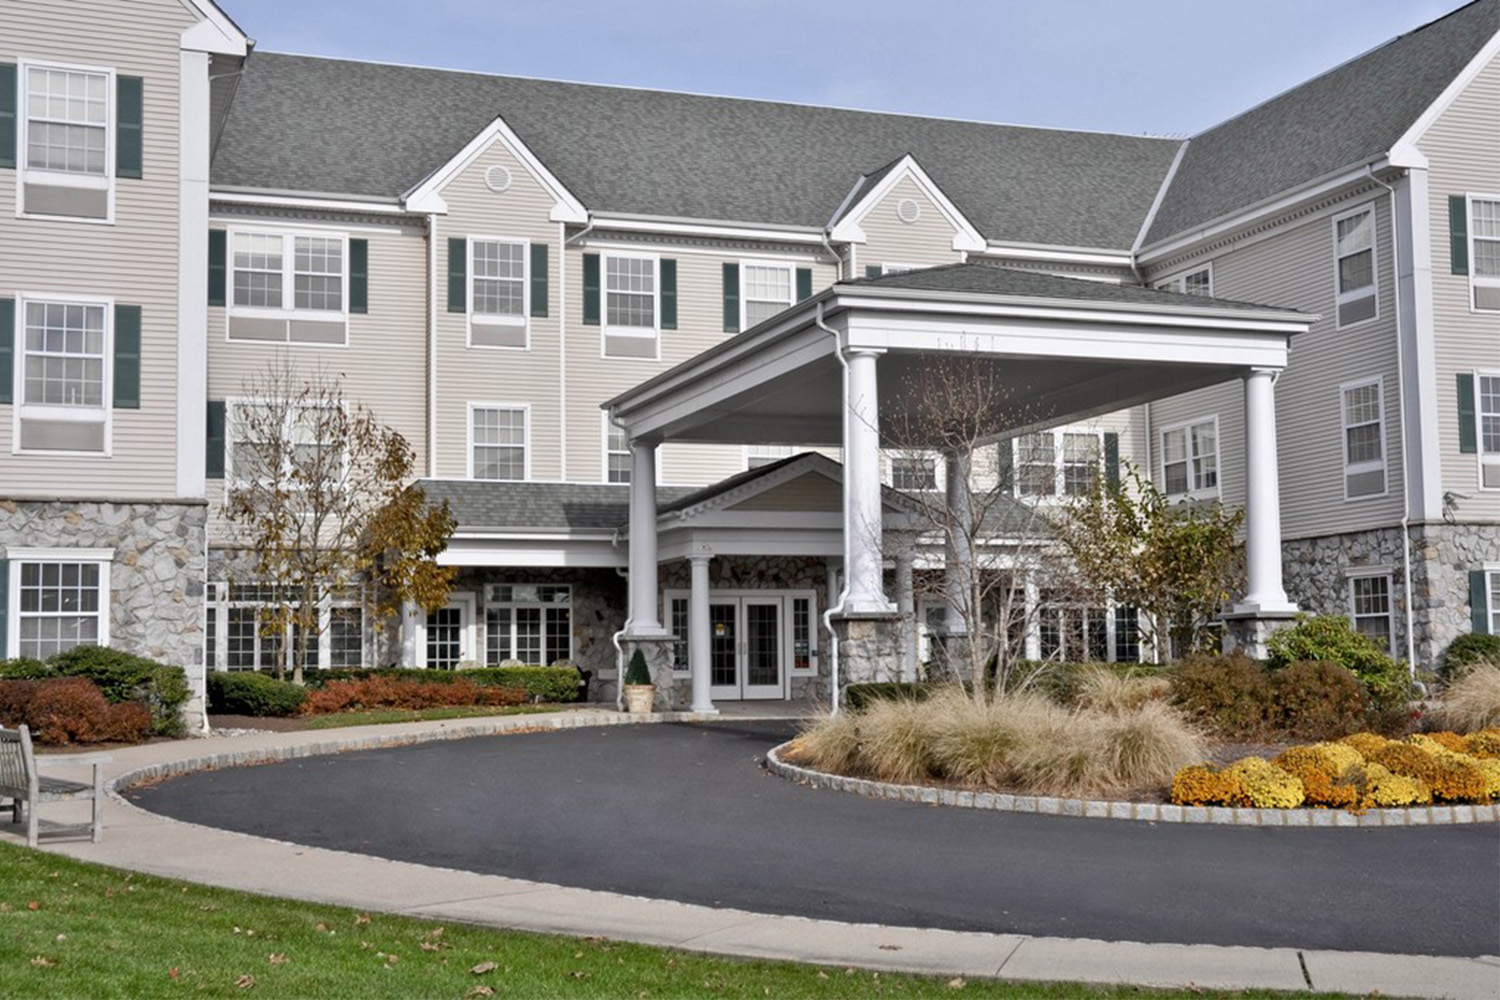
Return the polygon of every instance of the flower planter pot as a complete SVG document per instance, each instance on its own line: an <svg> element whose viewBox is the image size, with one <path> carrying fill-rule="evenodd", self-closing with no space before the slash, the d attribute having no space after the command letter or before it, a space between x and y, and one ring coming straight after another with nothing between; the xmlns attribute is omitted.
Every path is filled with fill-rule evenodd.
<svg viewBox="0 0 1500 1000"><path fill-rule="evenodd" d="M631 714L647 714L652 712L656 685L625 685L624 692L627 709Z"/></svg>

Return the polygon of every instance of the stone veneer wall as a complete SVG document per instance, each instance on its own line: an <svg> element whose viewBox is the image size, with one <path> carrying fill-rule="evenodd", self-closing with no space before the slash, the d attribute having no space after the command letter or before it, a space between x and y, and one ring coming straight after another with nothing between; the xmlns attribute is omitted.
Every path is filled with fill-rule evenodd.
<svg viewBox="0 0 1500 1000"><path fill-rule="evenodd" d="M1382 569L1389 572L1393 618L1393 653L1401 659L1406 657L1404 566L1400 528L1390 528L1365 532L1283 541L1284 585L1289 598L1302 610L1313 614L1347 616L1351 613L1349 594L1349 572L1367 569Z"/></svg>
<svg viewBox="0 0 1500 1000"><path fill-rule="evenodd" d="M204 725L204 605L206 570L206 504L187 502L32 501L0 499L0 548L98 548L114 550L109 582L110 646L184 668L193 696L183 713L190 732Z"/></svg>

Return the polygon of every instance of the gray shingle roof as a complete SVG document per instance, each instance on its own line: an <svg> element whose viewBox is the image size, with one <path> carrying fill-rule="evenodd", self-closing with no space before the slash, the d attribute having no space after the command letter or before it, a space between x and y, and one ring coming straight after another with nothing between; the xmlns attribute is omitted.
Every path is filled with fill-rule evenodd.
<svg viewBox="0 0 1500 1000"><path fill-rule="evenodd" d="M1416 29L1191 139L1145 242L1149 245L1337 170L1376 158L1390 149L1500 28L1500 0L1477 0L1447 16Z"/></svg>
<svg viewBox="0 0 1500 1000"><path fill-rule="evenodd" d="M462 533L490 529L542 529L611 531L628 523L628 486L608 484L423 480L420 484L432 502L447 501ZM696 491L692 488L664 487L658 490L658 505L664 505Z"/></svg>
<svg viewBox="0 0 1500 1000"><path fill-rule="evenodd" d="M453 156L498 115L590 210L823 227L861 174L909 152L988 239L1124 249L1131 246L1180 143L1176 140L987 124L386 65L256 51L248 63L211 171L214 185L392 198L410 188Z"/></svg>
<svg viewBox="0 0 1500 1000"><path fill-rule="evenodd" d="M1101 303L1117 303L1164 307L1221 308L1237 310L1257 310L1274 309L1280 312L1293 312L1284 308L1154 289L1140 286L1117 284L1002 267L985 263L961 263L893 274L841 283L842 285L908 289L941 293L962 293Z"/></svg>

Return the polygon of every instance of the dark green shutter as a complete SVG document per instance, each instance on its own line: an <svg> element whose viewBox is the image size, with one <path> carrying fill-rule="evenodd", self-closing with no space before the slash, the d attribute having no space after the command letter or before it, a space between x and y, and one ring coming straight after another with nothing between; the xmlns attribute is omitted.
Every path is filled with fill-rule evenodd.
<svg viewBox="0 0 1500 1000"><path fill-rule="evenodd" d="M724 332L738 332L740 328L739 282L740 272L738 264L726 263L722 265L723 301L722 311Z"/></svg>
<svg viewBox="0 0 1500 1000"><path fill-rule="evenodd" d="M208 305L213 306L224 306L226 302L227 270L227 232L223 230L209 230L208 235L209 240L208 259Z"/></svg>
<svg viewBox="0 0 1500 1000"><path fill-rule="evenodd" d="M128 76L119 76L116 80L116 176L123 178L142 178L143 165L143 78Z"/></svg>
<svg viewBox="0 0 1500 1000"><path fill-rule="evenodd" d="M13 168L17 166L17 67L13 64L0 64L0 167Z"/></svg>
<svg viewBox="0 0 1500 1000"><path fill-rule="evenodd" d="M1460 452L1467 454L1477 453L1477 438L1475 398L1475 379L1471 373L1459 373L1456 378Z"/></svg>
<svg viewBox="0 0 1500 1000"><path fill-rule="evenodd" d="M1489 634L1490 630L1490 617L1488 603L1488 573L1484 570L1471 570L1469 576L1469 584L1471 612L1471 628L1473 632Z"/></svg>
<svg viewBox="0 0 1500 1000"><path fill-rule="evenodd" d="M225 474L226 430L226 403L222 400L209 400L207 404L206 441L205 461L206 465L206 479L223 479Z"/></svg>
<svg viewBox="0 0 1500 1000"><path fill-rule="evenodd" d="M530 247L530 316L535 317L548 317L549 277L549 249L547 243L533 243Z"/></svg>
<svg viewBox="0 0 1500 1000"><path fill-rule="evenodd" d="M349 242L349 272L350 276L349 299L349 312L363 314L368 312L368 240L351 238Z"/></svg>
<svg viewBox="0 0 1500 1000"><path fill-rule="evenodd" d="M1109 487L1114 488L1119 487L1121 478L1120 470L1119 435L1113 432L1106 432L1103 437L1104 460L1106 481Z"/></svg>
<svg viewBox="0 0 1500 1000"><path fill-rule="evenodd" d="M141 320L142 312L140 306L117 304L114 308L114 344L113 407L120 409L139 409L141 405L140 383L141 379Z"/></svg>
<svg viewBox="0 0 1500 1000"><path fill-rule="evenodd" d="M600 325L600 255L585 253L583 257L583 324L588 325Z"/></svg>
<svg viewBox="0 0 1500 1000"><path fill-rule="evenodd" d="M664 330L676 330L678 318L677 295L677 261L673 259L661 259L659 263L660 273L660 328Z"/></svg>
<svg viewBox="0 0 1500 1000"><path fill-rule="evenodd" d="M15 299L0 299L0 404L13 404L14 354L16 338L15 329Z"/></svg>
<svg viewBox="0 0 1500 1000"><path fill-rule="evenodd" d="M448 238L447 280L447 311L457 313L467 313L467 298L466 273L467 263L467 238Z"/></svg>
<svg viewBox="0 0 1500 1000"><path fill-rule="evenodd" d="M1004 439L997 444L997 469L1001 491L1007 493L1013 493L1015 488L1013 439Z"/></svg>
<svg viewBox="0 0 1500 1000"><path fill-rule="evenodd" d="M812 297L812 268L796 268L795 275L796 300L799 302Z"/></svg>
<svg viewBox="0 0 1500 1000"><path fill-rule="evenodd" d="M9 579L8 560L0 559L0 659L5 658L8 646L7 627L8 629Z"/></svg>
<svg viewBox="0 0 1500 1000"><path fill-rule="evenodd" d="M1448 199L1449 207L1449 225L1451 273L1457 275L1465 275L1469 274L1468 257L1467 204L1466 195L1450 195Z"/></svg>
<svg viewBox="0 0 1500 1000"><path fill-rule="evenodd" d="M865 269L865 278L877 278L882 276L883 272L882 266L878 265L867 265Z"/></svg>

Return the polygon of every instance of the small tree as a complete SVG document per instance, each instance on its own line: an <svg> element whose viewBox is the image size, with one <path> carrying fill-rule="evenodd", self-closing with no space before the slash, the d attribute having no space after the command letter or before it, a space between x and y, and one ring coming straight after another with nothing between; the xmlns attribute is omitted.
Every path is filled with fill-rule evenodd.
<svg viewBox="0 0 1500 1000"><path fill-rule="evenodd" d="M454 525L446 507L430 510L419 488L406 486L413 473L413 449L398 432L381 424L365 406L345 398L340 377L321 367L304 375L285 357L245 380L243 401L228 415L232 450L224 515L253 554L253 567L259 581L269 585L270 605L260 624L264 632L280 637L276 666L277 677L284 676L289 656L293 679L301 684L308 658L324 628L320 609L329 596L359 588L369 574L379 586L376 609L390 609L411 598L429 609L445 600L452 572L434 564ZM294 643L284 640L293 629Z"/></svg>
<svg viewBox="0 0 1500 1000"><path fill-rule="evenodd" d="M1113 593L1117 601L1137 607L1158 662L1174 638L1188 650L1202 646L1230 594L1242 585L1243 570L1236 535L1245 515L1241 509L1231 513L1217 502L1202 504L1174 503L1154 485L1128 466L1118 483L1101 478L1056 521L1056 531L1081 575Z"/></svg>

